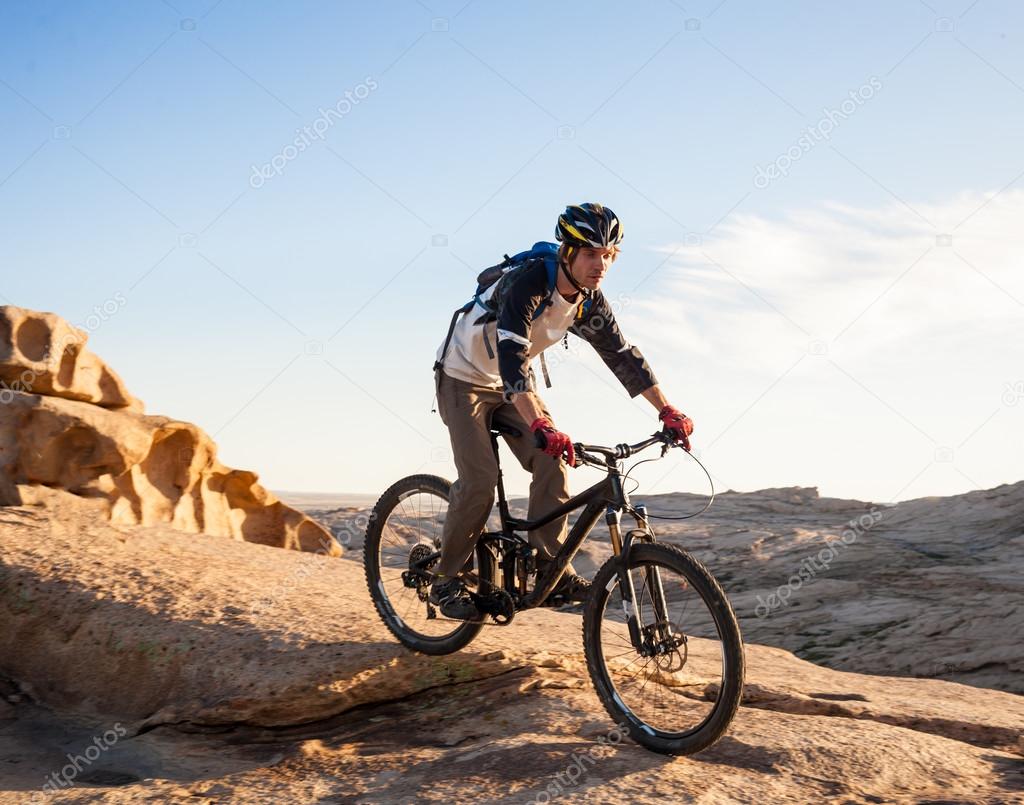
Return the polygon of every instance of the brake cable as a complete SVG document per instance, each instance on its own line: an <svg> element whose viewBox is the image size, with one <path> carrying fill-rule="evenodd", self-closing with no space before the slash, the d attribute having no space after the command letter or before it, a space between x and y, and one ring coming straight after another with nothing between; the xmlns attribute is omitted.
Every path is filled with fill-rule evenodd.
<svg viewBox="0 0 1024 805"><path fill-rule="evenodd" d="M705 473L708 479L711 490L711 493L706 503L699 511L689 514L681 516L658 515L648 512L647 517L651 519L670 520L681 520L690 519L699 516L709 509L716 496L712 477L701 461L689 451L685 451L701 468ZM653 461L660 460L663 456L655 458L644 459L631 466L624 475L623 480L632 480L636 486L627 494L632 494L640 485L639 481L629 477L633 470L642 464Z"/></svg>

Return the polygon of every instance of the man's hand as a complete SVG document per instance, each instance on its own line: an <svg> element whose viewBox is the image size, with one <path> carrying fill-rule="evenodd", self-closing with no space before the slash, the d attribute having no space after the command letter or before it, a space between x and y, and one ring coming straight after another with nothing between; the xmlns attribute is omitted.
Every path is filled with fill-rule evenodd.
<svg viewBox="0 0 1024 805"><path fill-rule="evenodd" d="M545 417L537 417L530 426L530 430L535 434L540 434L543 439L543 449L545 453L558 459L564 455L567 463L571 468L576 466L575 454L572 441L568 435L555 429L550 420Z"/></svg>
<svg viewBox="0 0 1024 805"><path fill-rule="evenodd" d="M685 450L690 451L689 437L692 433L694 428L692 420L673 406L667 404L659 411L659 417L666 429L671 432L676 440Z"/></svg>

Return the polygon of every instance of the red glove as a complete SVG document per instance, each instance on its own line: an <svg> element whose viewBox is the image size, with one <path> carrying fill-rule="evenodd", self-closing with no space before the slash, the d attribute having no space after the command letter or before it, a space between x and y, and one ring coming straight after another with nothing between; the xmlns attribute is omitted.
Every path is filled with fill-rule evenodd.
<svg viewBox="0 0 1024 805"><path fill-rule="evenodd" d="M531 424L530 429L535 434L540 433L544 439L543 449L545 453L558 459L565 454L565 460L570 467L576 467L575 454L573 444L569 436L555 429L550 420L545 417L539 417Z"/></svg>
<svg viewBox="0 0 1024 805"><path fill-rule="evenodd" d="M685 450L690 451L689 437L694 429L692 420L677 409L671 405L665 405L659 413L659 417L666 429L672 433L678 443L682 445Z"/></svg>

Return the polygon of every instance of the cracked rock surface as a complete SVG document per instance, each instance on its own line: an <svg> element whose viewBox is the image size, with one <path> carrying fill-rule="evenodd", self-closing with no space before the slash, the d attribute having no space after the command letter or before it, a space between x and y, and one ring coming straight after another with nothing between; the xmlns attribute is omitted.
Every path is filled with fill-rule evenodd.
<svg viewBox="0 0 1024 805"><path fill-rule="evenodd" d="M97 756L61 778L72 783L42 802L528 802L559 798L567 802L1024 802L1021 735L1024 701L1019 695L943 681L868 675L822 668L777 648L748 643L745 702L728 736L707 752L686 759L654 755L622 737L599 704L585 673L579 615L553 611L522 612L509 627L488 627L466 650L441 659L409 654L392 639L371 608L359 564L207 535L190 535L164 526L112 525L72 507L56 520L44 506L0 508L0 802L24 802L102 736L122 730Z"/></svg>
<svg viewBox="0 0 1024 805"><path fill-rule="evenodd" d="M890 505L820 496L814 487L777 488L745 493L719 493L710 509L698 518L682 522L651 520L661 540L679 545L706 564L727 591L747 641L783 647L808 660L837 669L880 674L942 679L1024 694L1024 482L954 496L921 498ZM351 559L360 560L360 530L354 526L368 511L362 506L335 507L298 498L294 503L350 539ZM654 514L680 516L700 510L706 500L699 495L675 494L634 497ZM574 560L575 568L590 577L611 553L606 530L599 526Z"/></svg>

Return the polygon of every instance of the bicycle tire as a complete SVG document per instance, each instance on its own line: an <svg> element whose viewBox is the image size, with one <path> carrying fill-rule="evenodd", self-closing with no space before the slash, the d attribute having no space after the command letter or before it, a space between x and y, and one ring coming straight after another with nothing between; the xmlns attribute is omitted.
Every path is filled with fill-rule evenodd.
<svg viewBox="0 0 1024 805"><path fill-rule="evenodd" d="M404 497L418 493L437 494L446 501L450 498L450 482L438 476L422 474L406 477L396 482L383 493L376 503L366 531L364 546L364 565L368 590L378 614L391 633L407 648L427 655L444 655L454 653L469 644L483 628L484 620L461 623L450 634L440 637L425 635L412 629L397 613L385 591L380 572L380 545L385 523ZM477 571L483 581L492 583L494 574L493 557L484 549L478 547L475 556Z"/></svg>
<svg viewBox="0 0 1024 805"><path fill-rule="evenodd" d="M688 755L707 749L724 735L736 714L741 701L744 675L744 657L742 639L735 615L721 587L703 564L681 549L665 544L634 544L630 549L629 559L631 568L649 564L660 564L682 575L700 595L713 618L723 647L724 677L719 696L709 716L695 729L681 733L671 733L653 728L636 715L617 694L608 668L604 660L601 642L601 624L608 598L618 585L618 558L613 556L599 569L593 582L592 592L584 611L583 631L585 655L589 673L599 698L608 713L617 724L624 724L631 737L640 744L655 752L673 755Z"/></svg>

